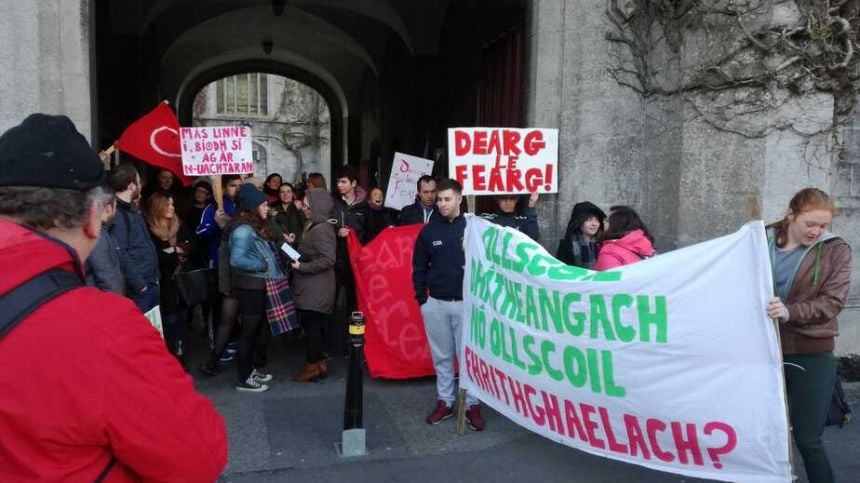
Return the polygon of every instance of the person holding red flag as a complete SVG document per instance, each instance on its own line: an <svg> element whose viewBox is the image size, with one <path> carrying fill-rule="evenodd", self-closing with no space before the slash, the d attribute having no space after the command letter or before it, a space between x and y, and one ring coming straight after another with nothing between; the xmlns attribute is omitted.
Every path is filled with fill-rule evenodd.
<svg viewBox="0 0 860 483"><path fill-rule="evenodd" d="M193 180L185 176L182 167L179 128L179 123L173 111L165 100L154 109L127 127L118 140L114 143L115 147L153 166L169 170L180 180L183 186L189 186Z"/></svg>

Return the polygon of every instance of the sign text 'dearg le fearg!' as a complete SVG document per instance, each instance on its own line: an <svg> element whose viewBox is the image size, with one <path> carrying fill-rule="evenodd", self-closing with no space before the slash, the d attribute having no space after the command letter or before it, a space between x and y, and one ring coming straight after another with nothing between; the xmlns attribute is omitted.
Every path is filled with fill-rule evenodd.
<svg viewBox="0 0 860 483"><path fill-rule="evenodd" d="M460 182L466 195L477 194L520 194L532 192L552 193L558 190L557 178L558 134L557 129L473 128L452 128L448 130L449 176Z"/></svg>

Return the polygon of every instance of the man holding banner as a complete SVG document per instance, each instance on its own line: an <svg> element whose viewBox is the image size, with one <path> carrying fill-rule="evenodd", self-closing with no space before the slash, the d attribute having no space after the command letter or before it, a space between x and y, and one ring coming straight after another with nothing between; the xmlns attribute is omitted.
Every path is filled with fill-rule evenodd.
<svg viewBox="0 0 860 483"><path fill-rule="evenodd" d="M462 199L462 187L457 181L446 179L438 183L437 206L441 215L426 225L418 235L413 256L413 280L416 299L420 305L437 379L437 405L425 420L434 426L453 415L453 404L455 400L455 358L462 350L462 327L463 295L462 290L465 262L465 255L463 243L466 221L459 209ZM466 415L470 428L477 431L483 430L484 423L478 401L471 393L467 393L467 410Z"/></svg>

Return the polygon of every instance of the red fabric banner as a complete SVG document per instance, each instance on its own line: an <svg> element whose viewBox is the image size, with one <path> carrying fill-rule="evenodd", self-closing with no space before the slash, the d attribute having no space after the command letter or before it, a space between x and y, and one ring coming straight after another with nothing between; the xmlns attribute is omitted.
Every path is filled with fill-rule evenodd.
<svg viewBox="0 0 860 483"><path fill-rule="evenodd" d="M415 299L412 278L412 257L416 238L424 224L386 228L366 246L361 245L354 232L350 231L348 242L349 255L355 278L359 309L364 313L366 321L365 344L365 353L371 377L402 379L435 375L419 305Z"/></svg>
<svg viewBox="0 0 860 483"><path fill-rule="evenodd" d="M192 184L192 179L184 175L182 166L179 127L179 123L172 109L165 103L161 103L154 109L127 127L119 138L114 144L117 148L151 165L169 170L186 186Z"/></svg>

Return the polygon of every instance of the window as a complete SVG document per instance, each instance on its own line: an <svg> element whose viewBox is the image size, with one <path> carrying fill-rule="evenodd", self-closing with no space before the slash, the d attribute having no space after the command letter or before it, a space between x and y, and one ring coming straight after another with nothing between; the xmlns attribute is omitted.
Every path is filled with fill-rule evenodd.
<svg viewBox="0 0 860 483"><path fill-rule="evenodd" d="M216 106L218 114L237 115L264 116L268 114L267 104L267 75L262 73L247 73L224 78L217 81L216 88Z"/></svg>

